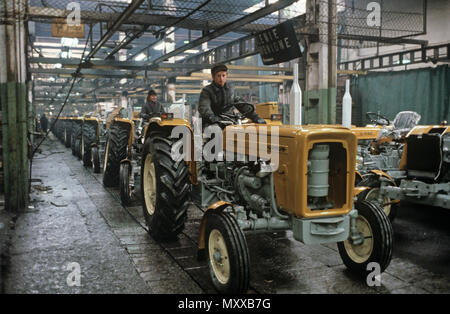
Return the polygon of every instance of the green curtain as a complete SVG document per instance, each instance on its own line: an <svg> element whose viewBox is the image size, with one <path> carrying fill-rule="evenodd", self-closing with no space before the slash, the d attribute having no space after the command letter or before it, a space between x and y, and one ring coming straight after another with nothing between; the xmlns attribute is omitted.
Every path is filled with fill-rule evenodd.
<svg viewBox="0 0 450 314"><path fill-rule="evenodd" d="M369 122L364 114L371 111L378 112L384 115L392 121L397 113L401 111L415 111L421 115L421 119L419 123L424 125L437 124L446 119L450 124L450 71L448 65L442 65L435 68L428 68L400 71L371 73L367 75L362 75L352 78L352 97L356 106L361 109L361 112L363 125Z"/></svg>

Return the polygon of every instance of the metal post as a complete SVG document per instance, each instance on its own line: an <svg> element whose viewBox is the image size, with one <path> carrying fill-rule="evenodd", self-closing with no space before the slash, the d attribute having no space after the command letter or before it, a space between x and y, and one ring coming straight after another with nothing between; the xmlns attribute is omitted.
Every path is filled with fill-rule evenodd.
<svg viewBox="0 0 450 314"><path fill-rule="evenodd" d="M28 204L28 153L27 130L27 102L26 69L25 30L24 15L26 4L26 0L16 0L12 1L0 0L0 5L7 21L11 22L0 26L0 98L2 113L3 136L2 141L3 148L5 201L6 209L12 211L22 209Z"/></svg>

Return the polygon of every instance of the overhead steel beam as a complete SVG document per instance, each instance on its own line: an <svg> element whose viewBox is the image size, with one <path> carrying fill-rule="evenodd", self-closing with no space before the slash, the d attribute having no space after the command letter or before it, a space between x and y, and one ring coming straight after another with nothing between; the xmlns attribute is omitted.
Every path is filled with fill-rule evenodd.
<svg viewBox="0 0 450 314"><path fill-rule="evenodd" d="M95 69L112 69L137 70L141 70L145 69L145 62L139 61L126 61L104 60L89 60L81 63L81 68L88 69L86 68ZM68 59L66 58L50 58L34 57L29 58L29 63L54 64L59 64L69 66L77 67L80 63L79 59L73 58Z"/></svg>
<svg viewBox="0 0 450 314"><path fill-rule="evenodd" d="M113 78L120 79L124 78L131 79L144 79L149 77L154 78L164 78L168 76L167 72L148 73L147 77L140 75L134 74L130 72L110 71L94 69L82 69L78 75L77 73L77 77L96 78ZM48 74L59 75L62 77L70 77L74 74L73 70L69 69L51 69L33 68L29 68L29 73L40 74Z"/></svg>
<svg viewBox="0 0 450 314"><path fill-rule="evenodd" d="M88 62L84 62L80 65L82 69L106 69L129 70L147 70L151 67L145 66L146 62L144 61L126 61L104 60L91 60ZM160 63L157 70L159 70L158 74L165 74L161 71L170 71L182 69L186 69L190 71L194 71L199 69L199 65L202 68L211 68L214 64L204 63L200 64L194 63ZM79 59L73 58L56 58L32 57L28 59L30 64L40 63L41 64L61 64L62 66L75 67L79 66ZM257 71L280 71L284 72L288 71L292 71L292 68L286 67L252 66L230 65L227 67L234 70ZM182 75L181 70L174 73L174 75Z"/></svg>
<svg viewBox="0 0 450 314"><path fill-rule="evenodd" d="M236 20L224 26L219 28L212 32L208 34L170 52L160 57L153 61L149 62L149 65L155 66L160 63L167 59L175 56L187 50L198 46L203 43L218 37L243 26L247 25L256 20L274 12L284 8L298 0L280 0L275 3L266 6L254 12Z"/></svg>
<svg viewBox="0 0 450 314"><path fill-rule="evenodd" d="M176 17L168 15L150 14L134 14L122 24L143 25L168 26L175 24L180 28L196 30L204 30L215 29L224 25L218 21L212 20L207 21L196 19L186 19L182 21L183 17ZM30 6L28 9L28 16L30 21L46 22L51 23L54 18L66 18L72 11L61 9L40 7L34 6ZM94 11L81 11L80 14L82 22L88 24L102 22L107 23L115 20L119 17L120 13L109 13ZM251 24L247 25L243 25L238 31L246 33L252 32L256 32L264 27L270 27L270 25L260 24Z"/></svg>
<svg viewBox="0 0 450 314"><path fill-rule="evenodd" d="M111 38L121 25L134 13L145 0L134 0L120 15L114 22L112 25L99 41L97 43L93 49L89 53L86 58L87 61L94 56L102 46L106 43L109 38Z"/></svg>
<svg viewBox="0 0 450 314"><path fill-rule="evenodd" d="M128 34L127 36L122 42L115 46L111 52L105 57L105 59L110 57L117 53L119 50L123 49L135 39L141 36L147 29L150 25L144 25L141 30L133 32L133 34L132 35L128 37Z"/></svg>

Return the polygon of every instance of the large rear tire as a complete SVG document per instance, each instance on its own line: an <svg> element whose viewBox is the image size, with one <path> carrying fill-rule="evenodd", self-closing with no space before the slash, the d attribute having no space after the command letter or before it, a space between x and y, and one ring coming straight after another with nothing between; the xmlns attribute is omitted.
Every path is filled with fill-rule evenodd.
<svg viewBox="0 0 450 314"><path fill-rule="evenodd" d="M372 271L367 269L368 265L373 262L378 263L381 273L387 268L392 258L393 242L393 232L391 222L384 213L382 208L376 203L365 201L355 202L355 206L358 211L358 216L356 219L356 227L359 233L363 238L363 242L356 244L350 239L338 243L338 247L339 253L344 263L349 270L362 277L366 277Z"/></svg>
<svg viewBox="0 0 450 314"><path fill-rule="evenodd" d="M78 122L74 121L72 123L72 133L71 142L72 154L75 156L79 157L80 155L78 151L78 150L81 145L81 139L82 131L81 126Z"/></svg>
<svg viewBox="0 0 450 314"><path fill-rule="evenodd" d="M167 240L174 239L184 229L184 225L187 218L187 210L190 203L189 193L191 186L189 179L189 171L185 160L173 160L171 154L172 147L177 144L178 140L168 138L168 135L159 133L151 135L145 142L143 151L141 169L141 187L143 203L143 211L149 233L154 238L158 240Z"/></svg>
<svg viewBox="0 0 450 314"><path fill-rule="evenodd" d="M72 129L70 120L66 120L65 123L65 130L64 143L66 148L72 147L71 146L71 132L72 134L71 127Z"/></svg>
<svg viewBox="0 0 450 314"><path fill-rule="evenodd" d="M110 127L105 153L104 169L103 182L104 186L109 187L118 187L120 182L120 162L128 157L128 136L129 130L118 123L115 123Z"/></svg>
<svg viewBox="0 0 450 314"><path fill-rule="evenodd" d="M227 293L238 294L247 293L250 277L250 262L247 244L243 233L236 221L229 213L211 210L207 212L205 232L206 250L208 258L208 265L213 284L219 293Z"/></svg>
<svg viewBox="0 0 450 314"><path fill-rule="evenodd" d="M121 204L125 206L129 205L131 202L132 191L133 192L131 185L130 187L130 179L132 168L131 169L131 164L128 162L124 162L120 164L120 192Z"/></svg>
<svg viewBox="0 0 450 314"><path fill-rule="evenodd" d="M100 161L100 157L99 153L98 148L97 146L93 146L91 149L91 165L93 169L94 173L99 173L101 172Z"/></svg>
<svg viewBox="0 0 450 314"><path fill-rule="evenodd" d="M85 122L83 126L83 136L82 151L82 155L83 165L86 167L91 167L92 165L91 156L92 148L92 144L94 144L98 142L97 137L97 132L95 124Z"/></svg>

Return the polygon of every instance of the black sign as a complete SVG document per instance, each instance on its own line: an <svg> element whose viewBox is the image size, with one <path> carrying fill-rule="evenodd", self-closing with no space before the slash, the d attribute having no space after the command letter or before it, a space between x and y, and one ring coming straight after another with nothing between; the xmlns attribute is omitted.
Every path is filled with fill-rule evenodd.
<svg viewBox="0 0 450 314"><path fill-rule="evenodd" d="M272 65L288 61L299 57L302 55L295 33L292 23L292 21L287 21L272 28L268 29L256 34L256 45L257 49L261 55L264 65Z"/></svg>

